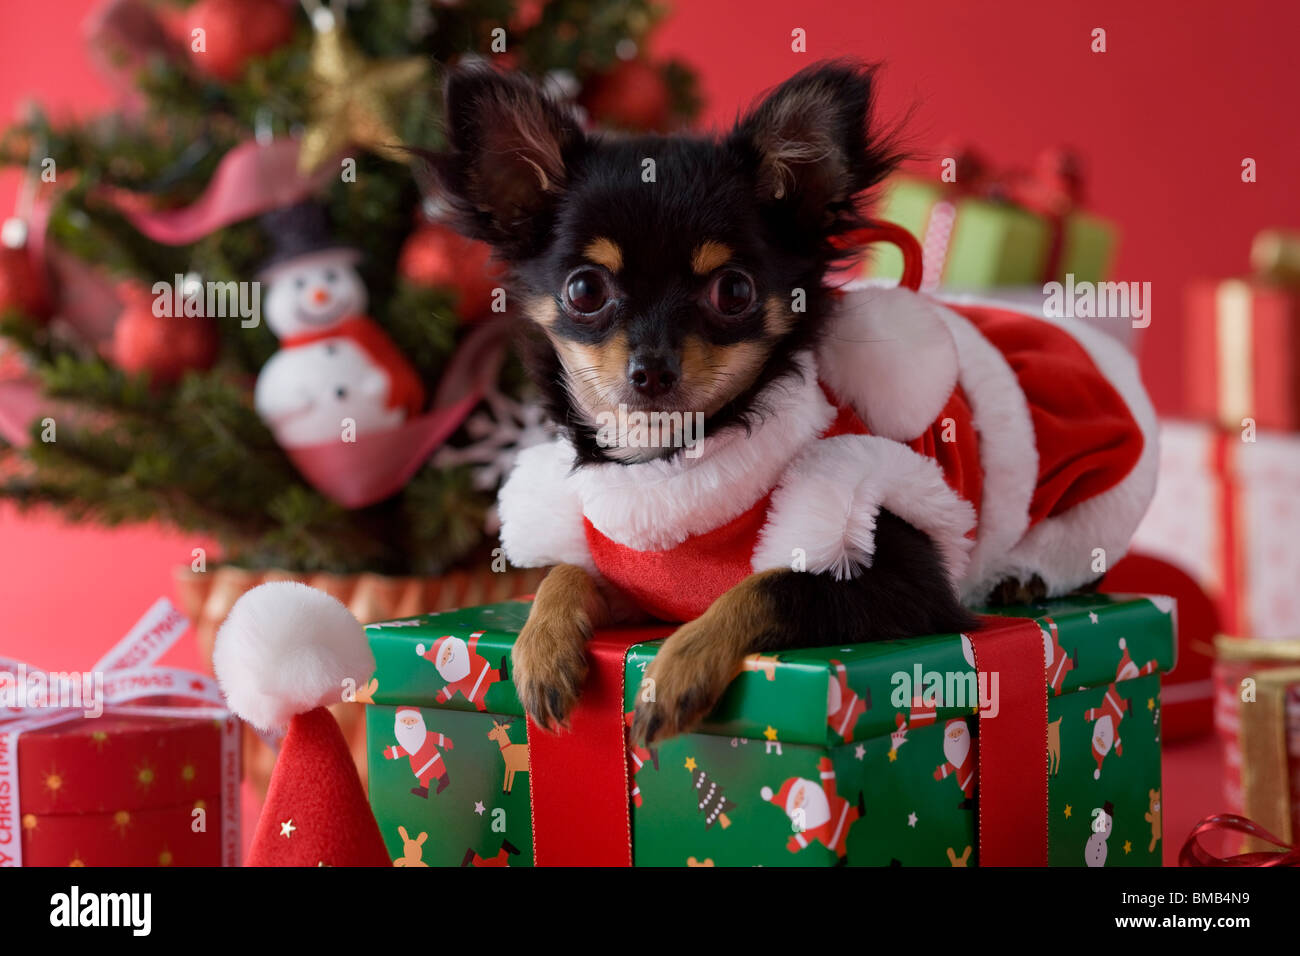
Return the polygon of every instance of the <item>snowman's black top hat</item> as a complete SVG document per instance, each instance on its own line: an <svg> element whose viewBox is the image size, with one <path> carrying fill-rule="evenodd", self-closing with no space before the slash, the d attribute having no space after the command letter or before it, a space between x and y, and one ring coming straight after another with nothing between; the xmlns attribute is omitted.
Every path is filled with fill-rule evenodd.
<svg viewBox="0 0 1300 956"><path fill-rule="evenodd" d="M261 265L261 272L303 255L330 250L342 250L360 254L355 247L339 241L333 236L324 206L314 201L305 201L291 206L271 210L260 217L260 223L272 242L272 251Z"/></svg>

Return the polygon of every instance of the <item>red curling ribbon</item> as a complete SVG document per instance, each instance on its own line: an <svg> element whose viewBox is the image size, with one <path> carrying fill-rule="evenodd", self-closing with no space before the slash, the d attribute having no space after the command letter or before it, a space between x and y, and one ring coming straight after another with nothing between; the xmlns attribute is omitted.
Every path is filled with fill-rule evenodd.
<svg viewBox="0 0 1300 956"><path fill-rule="evenodd" d="M1292 846L1247 818L1236 814L1215 814L1204 818L1194 827L1181 848L1178 865L1188 867L1257 867L1300 866L1300 847ZM1253 837L1282 848L1277 851L1260 851L1225 857L1220 857L1211 853L1202 846L1200 840L1203 835L1214 832L1225 833L1239 833Z"/></svg>
<svg viewBox="0 0 1300 956"><path fill-rule="evenodd" d="M898 285L918 292L921 285L923 260L920 243L907 229L892 223L881 222L836 236L832 240L832 245L841 250L853 249L870 243L883 241L895 245L903 255L904 269Z"/></svg>
<svg viewBox="0 0 1300 956"><path fill-rule="evenodd" d="M526 719L529 748L529 786L532 818L534 866L577 866L628 867L632 865L631 815L624 708L624 683L626 652L632 645L668 636L673 628L638 628L601 631L588 642L589 673L577 704L569 717L569 729L556 732L545 731L530 718Z"/></svg>
<svg viewBox="0 0 1300 956"><path fill-rule="evenodd" d="M996 713L978 718L978 865L1044 867L1048 865L1048 716L1043 637L1036 621L1027 619L981 616L982 628L967 635L973 649L977 673L999 674Z"/></svg>

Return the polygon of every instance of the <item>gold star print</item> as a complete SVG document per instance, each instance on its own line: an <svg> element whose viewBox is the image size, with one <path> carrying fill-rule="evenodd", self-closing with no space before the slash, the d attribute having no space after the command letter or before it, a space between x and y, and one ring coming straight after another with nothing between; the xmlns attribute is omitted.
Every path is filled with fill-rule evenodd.
<svg viewBox="0 0 1300 956"><path fill-rule="evenodd" d="M770 725L764 730L763 736L770 741L777 741L778 732Z"/></svg>
<svg viewBox="0 0 1300 956"><path fill-rule="evenodd" d="M109 734L103 731L94 731L90 736L92 742L98 751L102 753L104 746L109 742L110 738Z"/></svg>
<svg viewBox="0 0 1300 956"><path fill-rule="evenodd" d="M1064 815L1066 818L1070 818L1072 814L1072 809L1071 805L1066 805L1064 809Z"/></svg>
<svg viewBox="0 0 1300 956"><path fill-rule="evenodd" d="M136 769L136 778L137 786L146 791L150 789L155 781L155 772L147 763Z"/></svg>
<svg viewBox="0 0 1300 956"><path fill-rule="evenodd" d="M1123 849L1125 854L1129 854L1132 848L1131 841L1126 840L1123 845Z"/></svg>
<svg viewBox="0 0 1300 956"><path fill-rule="evenodd" d="M128 811L122 810L116 812L113 817L113 827L125 838L126 832L131 823L131 816Z"/></svg>
<svg viewBox="0 0 1300 956"><path fill-rule="evenodd" d="M45 788L52 794L56 794L62 789L64 782L62 775L56 769L52 769L45 774L44 784Z"/></svg>
<svg viewBox="0 0 1300 956"><path fill-rule="evenodd" d="M287 821L281 823L281 836L287 838L291 837L291 835L297 828L292 823L292 818Z"/></svg>
<svg viewBox="0 0 1300 956"><path fill-rule="evenodd" d="M395 98L408 93L424 76L428 68L426 59L418 57L384 60L369 60L353 45L329 11L322 8L314 18L315 35L310 60L312 110L299 152L299 167L302 172L311 172L352 143L396 161L405 161L408 157L396 148L400 143L391 103Z"/></svg>
<svg viewBox="0 0 1300 956"><path fill-rule="evenodd" d="M1155 704L1154 698L1148 698L1147 705L1148 710L1150 711L1154 710Z"/></svg>
<svg viewBox="0 0 1300 956"><path fill-rule="evenodd" d="M28 814L23 815L21 822L23 829L31 832L36 830L38 826L38 819L35 814L28 813Z"/></svg>
<svg viewBox="0 0 1300 956"><path fill-rule="evenodd" d="M85 867L86 864L80 859L79 854L74 852L74 857L68 864L69 867L76 868Z"/></svg>
<svg viewBox="0 0 1300 956"><path fill-rule="evenodd" d="M182 780L188 783L192 783L197 775L196 767L191 763L187 763L181 767L180 773Z"/></svg>
<svg viewBox="0 0 1300 956"><path fill-rule="evenodd" d="M895 762L897 758L897 749L891 749L887 754L889 762Z"/></svg>
<svg viewBox="0 0 1300 956"><path fill-rule="evenodd" d="M161 867L165 867L170 866L173 862L173 855L169 849L164 846L164 847L158 856L158 865Z"/></svg>
<svg viewBox="0 0 1300 956"><path fill-rule="evenodd" d="M695 759L692 757L687 757L685 764L685 769L692 772L697 769L697 765Z"/></svg>

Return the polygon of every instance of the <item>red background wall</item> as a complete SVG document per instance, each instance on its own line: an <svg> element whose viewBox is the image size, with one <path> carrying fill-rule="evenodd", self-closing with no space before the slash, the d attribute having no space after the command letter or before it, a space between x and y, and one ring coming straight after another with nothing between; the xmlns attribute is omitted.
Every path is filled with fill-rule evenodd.
<svg viewBox="0 0 1300 956"><path fill-rule="evenodd" d="M701 71L710 124L727 123L756 93L818 57L848 54L887 61L883 105L890 116L916 106L911 132L917 148L931 150L953 135L978 145L998 164L1023 164L1047 144L1074 143L1088 161L1090 204L1123 228L1116 279L1153 282L1153 322L1143 341L1145 367L1155 400L1170 409L1178 393L1180 302L1184 283L1191 277L1243 271L1250 238L1263 225L1300 225L1300 139L1292 103L1298 88L1293 39L1300 33L1300 7L1284 2L1093 1L1085 13L1029 0L973 4L959 0L913 4L767 0L732 3L684 1L656 38L658 52L685 56ZM159 593L170 593L170 568L188 561L194 539L147 528L113 532L66 526L47 516L19 516L0 506L0 649L58 669L84 665L119 635ZM0 37L0 122L12 116L21 97L35 96L57 112L84 114L109 106L108 92L85 56L78 26L93 0L50 0L7 5ZM1258 160L1258 183L1242 184L1239 164L1247 155ZM797 26L807 31L808 54L790 52L790 31ZM1090 53L1090 31L1106 28L1108 53ZM10 209L14 180L0 178L0 209Z"/></svg>

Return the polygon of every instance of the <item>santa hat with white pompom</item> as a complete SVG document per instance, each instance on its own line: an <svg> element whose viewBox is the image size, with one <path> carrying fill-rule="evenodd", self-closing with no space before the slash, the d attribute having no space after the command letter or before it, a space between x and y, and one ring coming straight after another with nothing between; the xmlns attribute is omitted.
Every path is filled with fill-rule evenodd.
<svg viewBox="0 0 1300 956"><path fill-rule="evenodd" d="M275 731L287 727L247 862L251 866L388 866L392 864L341 731L326 706L343 700L344 686L363 686L376 667L361 623L333 596L295 582L273 582L251 589L236 602L218 633L213 654L214 670L233 712L260 730Z"/></svg>

